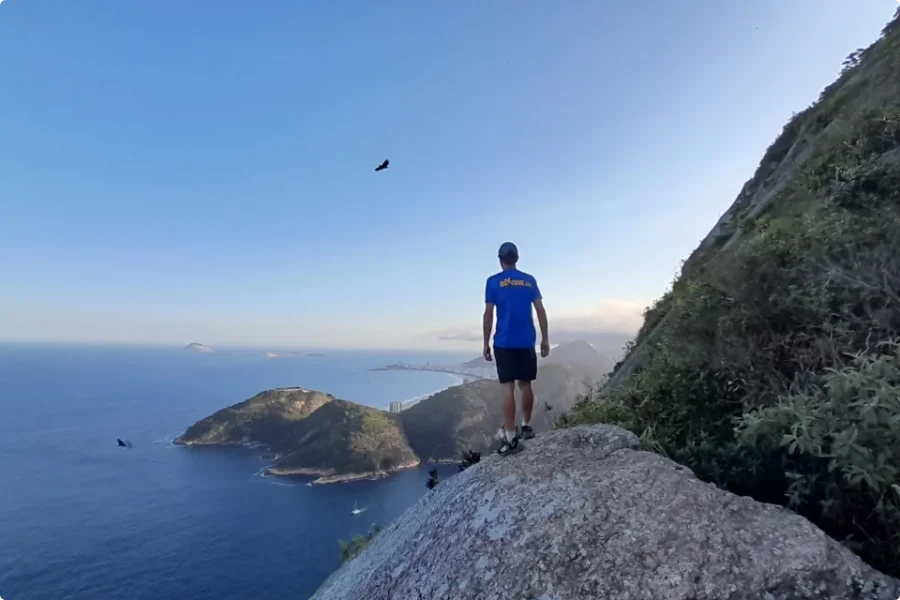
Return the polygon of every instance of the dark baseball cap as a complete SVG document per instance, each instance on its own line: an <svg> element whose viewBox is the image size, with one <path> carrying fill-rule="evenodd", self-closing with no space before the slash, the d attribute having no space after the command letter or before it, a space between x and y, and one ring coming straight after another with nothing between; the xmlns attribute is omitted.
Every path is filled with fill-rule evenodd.
<svg viewBox="0 0 900 600"><path fill-rule="evenodd" d="M515 244L511 242L504 242L500 247L498 254L498 257L502 259L512 259L513 261L518 260L519 257L518 250Z"/></svg>

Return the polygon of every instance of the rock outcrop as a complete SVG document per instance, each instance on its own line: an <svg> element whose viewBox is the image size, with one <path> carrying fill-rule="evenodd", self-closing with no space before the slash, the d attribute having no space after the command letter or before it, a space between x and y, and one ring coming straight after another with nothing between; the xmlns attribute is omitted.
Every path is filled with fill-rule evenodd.
<svg viewBox="0 0 900 600"><path fill-rule="evenodd" d="M493 456L442 483L375 538L368 547L329 578L314 596L314 600L508 599L573 600L577 599L754 600L897 600L900 583L876 571L803 518L783 508L732 495L698 480L689 470L658 455L640 451L637 437L617 427L596 425L551 432L528 443L524 452L507 458Z"/></svg>

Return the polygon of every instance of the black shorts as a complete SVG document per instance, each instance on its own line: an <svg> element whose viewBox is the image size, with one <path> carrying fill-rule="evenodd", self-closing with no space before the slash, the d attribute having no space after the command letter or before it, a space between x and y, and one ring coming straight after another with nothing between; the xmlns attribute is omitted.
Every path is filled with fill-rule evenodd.
<svg viewBox="0 0 900 600"><path fill-rule="evenodd" d="M499 381L505 383L516 381L535 381L537 373L537 356L534 348L508 348L494 347L494 353Z"/></svg>

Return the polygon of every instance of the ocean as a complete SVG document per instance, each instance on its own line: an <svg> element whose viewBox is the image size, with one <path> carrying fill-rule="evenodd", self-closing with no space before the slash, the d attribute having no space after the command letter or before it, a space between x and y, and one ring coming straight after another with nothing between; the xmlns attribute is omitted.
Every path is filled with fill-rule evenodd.
<svg viewBox="0 0 900 600"><path fill-rule="evenodd" d="M340 564L338 540L365 533L373 523L387 525L426 492L427 465L382 480L308 487L306 479L288 480L259 475L267 464L258 452L240 448L183 448L170 444L187 426L219 409L275 387L302 386L378 408L440 390L460 381L443 373L368 370L396 362L454 362L469 356L384 352L330 352L325 357L265 359L260 351L221 349L212 354L195 354L168 348L59 347L31 346L0 346L0 596L5 600L119 600L308 598ZM444 479L457 471L451 464L437 467ZM132 448L118 448L116 437L131 441ZM364 510L360 515L350 515L355 505Z"/></svg>

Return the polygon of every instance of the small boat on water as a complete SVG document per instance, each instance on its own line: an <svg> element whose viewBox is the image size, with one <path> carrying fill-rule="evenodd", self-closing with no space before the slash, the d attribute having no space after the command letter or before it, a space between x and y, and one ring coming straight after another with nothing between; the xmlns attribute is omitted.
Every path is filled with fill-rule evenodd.
<svg viewBox="0 0 900 600"><path fill-rule="evenodd" d="M360 509L357 506L356 502L354 502L354 508L351 512L351 514L356 515L360 514L360 513L364 511Z"/></svg>

